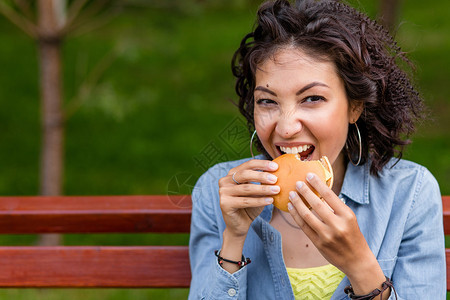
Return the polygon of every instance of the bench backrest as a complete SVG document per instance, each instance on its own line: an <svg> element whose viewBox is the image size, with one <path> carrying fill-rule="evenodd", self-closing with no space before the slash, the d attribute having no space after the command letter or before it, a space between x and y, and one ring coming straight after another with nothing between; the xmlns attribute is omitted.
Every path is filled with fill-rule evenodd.
<svg viewBox="0 0 450 300"><path fill-rule="evenodd" d="M61 246L49 247L27 246L2 246L0 250L0 286L5 287L188 287L190 282L190 272L187 246ZM0 233L7 234L38 233L140 233L144 232L161 233L189 233L190 221L191 210L182 203L190 203L190 196L125 196L46 197L0 197Z"/></svg>
<svg viewBox="0 0 450 300"><path fill-rule="evenodd" d="M50 247L28 246L2 246L0 250L1 265L0 270L0 287L189 287L190 277L188 246L58 246ZM165 233L189 233L191 212L190 207L190 195L171 196L153 195L151 196L60 196L0 197L0 233L7 234L42 233L133 233L142 232ZM450 235L450 196L443 196L444 220L445 235ZM450 275L450 249L446 249L447 265L447 274ZM447 276L447 289L450 290L450 276Z"/></svg>

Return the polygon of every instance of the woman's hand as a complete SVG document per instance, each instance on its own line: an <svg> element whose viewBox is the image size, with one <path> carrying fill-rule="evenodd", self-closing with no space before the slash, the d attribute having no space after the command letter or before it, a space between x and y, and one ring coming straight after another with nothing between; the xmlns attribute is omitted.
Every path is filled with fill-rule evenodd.
<svg viewBox="0 0 450 300"><path fill-rule="evenodd" d="M227 233L237 237L245 237L249 229L251 222L260 214L264 207L273 202L273 195L278 194L280 190L279 186L274 185L277 180L276 176L265 171L275 171L278 167L277 163L266 160L257 160L253 159L246 162L230 170L228 175L219 180L219 186L220 204L224 220L226 224ZM251 182L258 182L263 184L259 185Z"/></svg>
<svg viewBox="0 0 450 300"><path fill-rule="evenodd" d="M309 183L322 197L322 199L316 196L308 186L302 182L297 182L297 192L294 191L290 192L290 202L288 205L291 215L304 232L310 239L328 262L334 265L347 275L356 294L366 294L377 288L381 287L381 283L385 281L384 275L375 257L371 251L364 237L359 228L356 217L352 210L342 202L334 192L314 174L310 173L307 177ZM311 205L311 210L304 204L299 195L300 195Z"/></svg>
<svg viewBox="0 0 450 300"><path fill-rule="evenodd" d="M244 242L250 226L252 222L262 211L264 207L273 203L273 195L278 194L280 190L279 186L274 185L277 180L276 176L264 171L275 171L278 167L277 163L266 160L250 160L230 170L228 175L219 180L219 187L220 205L226 226L223 236L223 242L220 254L221 256L230 260L237 261L241 259ZM222 267L229 272L233 273L240 269L238 266L227 262L223 262ZM258 181L261 185L256 184Z"/></svg>

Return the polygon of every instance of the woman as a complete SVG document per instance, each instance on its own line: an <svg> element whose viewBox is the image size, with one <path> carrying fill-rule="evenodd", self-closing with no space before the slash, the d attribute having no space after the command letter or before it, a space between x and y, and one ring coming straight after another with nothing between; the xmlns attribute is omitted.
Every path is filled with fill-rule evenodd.
<svg viewBox="0 0 450 300"><path fill-rule="evenodd" d="M422 114L422 101L405 73L398 67L397 60L408 62L387 32L367 17L340 2L303 0L291 5L288 1L266 2L259 8L256 28L244 38L233 59L233 73L237 77L236 90L240 98L239 107L257 137L256 145L262 154L255 158L223 163L213 167L200 178L194 190L190 248L192 276L190 298L195 299L359 299L445 299L445 259L441 199L438 184L428 170L414 163L400 159L403 147L408 143L406 137L414 131L414 123ZM321 200L302 182L298 182L296 191L290 191L289 213L273 208L273 196L280 192L276 177L269 172L279 168L272 159L285 153L298 153L303 160L316 160L325 154L333 166L334 182L332 190L310 173L307 180L322 195ZM311 206L310 211L300 199L301 194Z"/></svg>

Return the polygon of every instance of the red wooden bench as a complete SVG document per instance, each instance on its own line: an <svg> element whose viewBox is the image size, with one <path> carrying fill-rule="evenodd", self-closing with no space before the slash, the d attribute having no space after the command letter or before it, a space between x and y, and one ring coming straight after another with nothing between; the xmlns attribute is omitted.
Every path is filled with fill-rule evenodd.
<svg viewBox="0 0 450 300"><path fill-rule="evenodd" d="M187 246L57 246L53 247L25 246L2 246L0 250L0 287L188 287L191 279ZM47 197L34 196L30 197L0 197L0 234L43 233L188 233L190 229L190 221L191 211L188 205L181 205L187 201L190 205L190 196L125 196L81 196Z"/></svg>
<svg viewBox="0 0 450 300"><path fill-rule="evenodd" d="M29 246L2 246L0 250L0 287L170 287L188 288L190 281L190 272L187 246L57 246L51 247ZM141 233L145 232L160 233L188 233L190 228L190 195L172 196L154 195L152 196L79 196L45 197L38 196L22 197L0 197L0 233L5 234L40 233ZM444 220L445 235L450 235L450 196L443 196ZM447 274L450 275L450 249L446 249L447 263ZM450 276L447 276L447 290L450 290Z"/></svg>

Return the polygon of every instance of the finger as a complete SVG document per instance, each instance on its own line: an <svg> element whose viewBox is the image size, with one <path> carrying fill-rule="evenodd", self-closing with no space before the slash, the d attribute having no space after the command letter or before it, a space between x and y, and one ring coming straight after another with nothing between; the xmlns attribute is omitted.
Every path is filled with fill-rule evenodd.
<svg viewBox="0 0 450 300"><path fill-rule="evenodd" d="M288 204L289 211L291 215L294 220L305 234L307 235L310 240L314 242L318 237L318 234L301 218L296 209L291 203Z"/></svg>
<svg viewBox="0 0 450 300"><path fill-rule="evenodd" d="M308 173L306 179L309 184L319 193L324 200L329 205L336 215L340 215L346 207L336 194L317 176L313 173Z"/></svg>
<svg viewBox="0 0 450 300"><path fill-rule="evenodd" d="M239 172L243 170L251 170L270 171L274 171L278 169L278 164L275 162L267 160L263 160L254 159L247 161L236 167L231 169L227 175L231 175L236 172L235 179Z"/></svg>
<svg viewBox="0 0 450 300"><path fill-rule="evenodd" d="M322 220L326 220L332 218L334 215L333 211L330 208L324 201L324 200L319 198L311 189L309 186L302 181L298 181L296 184L296 188L299 194L308 202L311 207L317 214Z"/></svg>
<svg viewBox="0 0 450 300"><path fill-rule="evenodd" d="M234 173L234 179L237 181L241 184L243 183L258 182L264 184L273 184L277 182L278 178L274 174L266 172L256 171L247 169ZM232 179L233 175L231 175L231 180L234 184L235 183Z"/></svg>
<svg viewBox="0 0 450 300"><path fill-rule="evenodd" d="M305 204L298 193L292 190L289 194L289 200L291 201L293 209L288 210L292 213L292 211L296 210L296 218L294 218L299 225L303 229L304 223L310 227L315 233L319 232L324 229L324 223L316 216L313 213ZM288 207L289 209L289 204Z"/></svg>
<svg viewBox="0 0 450 300"><path fill-rule="evenodd" d="M238 196L272 196L278 194L280 191L280 187L277 185L269 185L249 184L242 184L238 185L225 186L221 188L220 192L227 195Z"/></svg>
<svg viewBox="0 0 450 300"><path fill-rule="evenodd" d="M257 207L265 206L269 205L273 203L273 198L271 197L231 197L224 199L221 201L221 205L222 209L227 208L239 209Z"/></svg>

